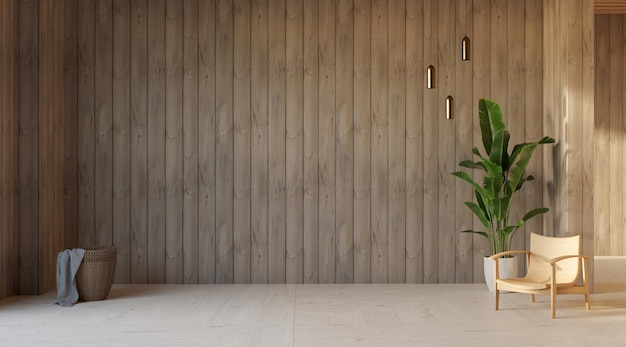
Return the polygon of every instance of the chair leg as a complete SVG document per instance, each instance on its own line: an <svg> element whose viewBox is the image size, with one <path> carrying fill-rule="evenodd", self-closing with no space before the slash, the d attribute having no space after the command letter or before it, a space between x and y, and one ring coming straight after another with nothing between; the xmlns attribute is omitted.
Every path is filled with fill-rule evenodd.
<svg viewBox="0 0 626 347"><path fill-rule="evenodd" d="M556 315L556 286L552 286L551 293L551 310L552 318L554 319Z"/></svg>
<svg viewBox="0 0 626 347"><path fill-rule="evenodd" d="M590 295L588 290L587 292L585 292L586 308L588 310L590 310Z"/></svg>
<svg viewBox="0 0 626 347"><path fill-rule="evenodd" d="M530 294L532 304L533 303L535 302L535 294Z"/></svg>
<svg viewBox="0 0 626 347"><path fill-rule="evenodd" d="M499 308L499 288L498 290L497 285L495 285L494 294L494 298L495 310L498 310Z"/></svg>

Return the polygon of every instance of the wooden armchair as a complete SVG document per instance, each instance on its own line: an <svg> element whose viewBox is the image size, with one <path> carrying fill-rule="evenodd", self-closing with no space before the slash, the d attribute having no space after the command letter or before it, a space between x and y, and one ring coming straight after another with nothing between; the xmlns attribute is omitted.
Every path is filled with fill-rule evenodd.
<svg viewBox="0 0 626 347"><path fill-rule="evenodd" d="M590 296L587 275L586 257L581 255L581 240L580 235L569 237L550 237L532 233L531 234L529 251L518 250L503 252L489 257L495 260L495 288L494 292L495 310L499 310L499 290L531 294L531 301L535 303L535 294L551 295L551 303L552 319L556 314L556 295L561 294L585 294L586 310L590 310ZM499 275L498 259L505 256L514 254L526 254L528 268L526 277L501 279ZM578 279L582 273L582 285L577 284Z"/></svg>

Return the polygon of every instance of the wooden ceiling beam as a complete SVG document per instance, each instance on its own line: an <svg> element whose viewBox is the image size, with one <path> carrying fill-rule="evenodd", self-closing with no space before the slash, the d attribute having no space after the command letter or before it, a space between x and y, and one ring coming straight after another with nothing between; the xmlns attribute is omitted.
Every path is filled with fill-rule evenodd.
<svg viewBox="0 0 626 347"><path fill-rule="evenodd" d="M626 14L626 0L594 0L594 14Z"/></svg>

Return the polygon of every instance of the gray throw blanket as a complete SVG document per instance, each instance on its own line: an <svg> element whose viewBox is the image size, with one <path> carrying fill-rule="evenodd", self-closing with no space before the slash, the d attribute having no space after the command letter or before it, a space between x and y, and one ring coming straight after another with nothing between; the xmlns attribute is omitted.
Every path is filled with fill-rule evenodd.
<svg viewBox="0 0 626 347"><path fill-rule="evenodd" d="M59 252L57 259L57 304L63 307L71 307L78 301L79 295L75 281L75 277L84 255L85 251L84 249L66 249L65 251Z"/></svg>

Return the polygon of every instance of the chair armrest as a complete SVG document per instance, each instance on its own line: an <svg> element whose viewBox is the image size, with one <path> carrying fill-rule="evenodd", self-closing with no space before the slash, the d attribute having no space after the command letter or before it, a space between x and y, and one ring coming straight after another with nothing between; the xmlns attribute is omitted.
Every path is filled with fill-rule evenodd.
<svg viewBox="0 0 626 347"><path fill-rule="evenodd" d="M548 260L546 263L553 265L558 262L566 259L573 258L579 258L584 260L588 259L588 257L580 255L564 255L566 256L562 256Z"/></svg>
<svg viewBox="0 0 626 347"><path fill-rule="evenodd" d="M525 250L510 250L512 251L507 251L498 253L489 257L491 259L495 260L498 258L499 258L510 255L519 254L529 254L529 251Z"/></svg>

